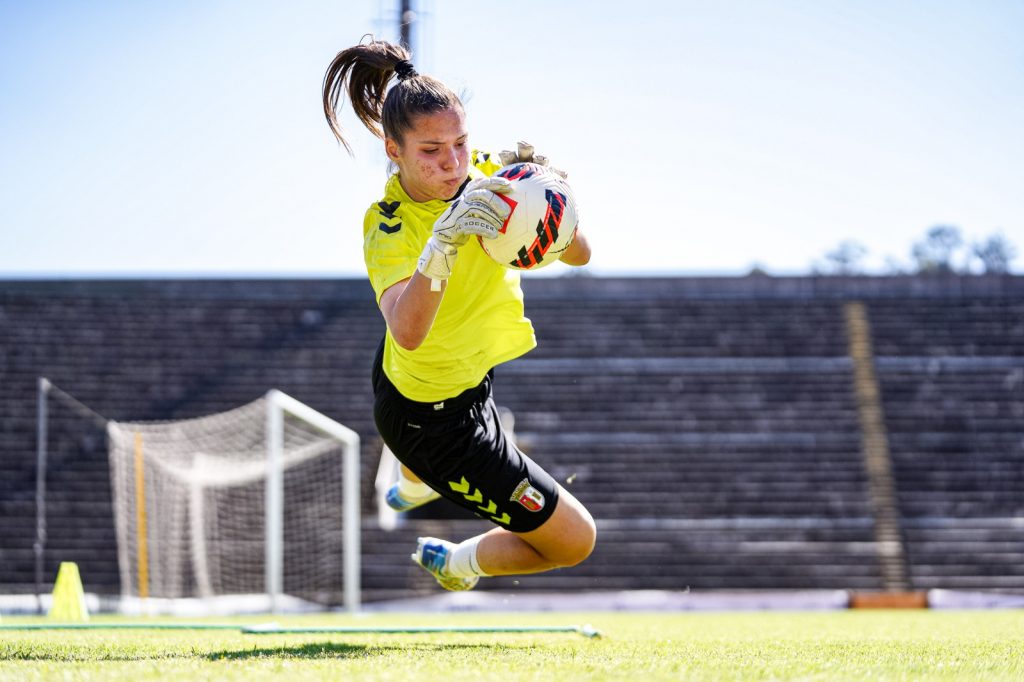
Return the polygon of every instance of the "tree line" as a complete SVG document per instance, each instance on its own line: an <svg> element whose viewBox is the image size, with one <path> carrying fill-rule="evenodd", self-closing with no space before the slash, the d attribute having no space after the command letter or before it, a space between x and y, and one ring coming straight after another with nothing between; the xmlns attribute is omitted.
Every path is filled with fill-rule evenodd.
<svg viewBox="0 0 1024 682"><path fill-rule="evenodd" d="M956 226L936 225L928 230L923 238L913 244L910 252L911 262L909 267L890 257L887 261L887 274L1004 274L1009 272L1011 263L1017 255L1016 247L1003 235L998 233L978 241L967 243ZM855 275L866 274L864 264L868 249L856 240L846 240L824 255L824 260L814 264L812 268L815 274L834 275Z"/></svg>

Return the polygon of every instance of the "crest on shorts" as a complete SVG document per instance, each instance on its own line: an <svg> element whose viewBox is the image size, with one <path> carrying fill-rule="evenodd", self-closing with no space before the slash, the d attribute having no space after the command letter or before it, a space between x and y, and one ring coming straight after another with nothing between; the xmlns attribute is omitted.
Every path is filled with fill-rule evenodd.
<svg viewBox="0 0 1024 682"><path fill-rule="evenodd" d="M545 502L545 498L543 494L531 485L528 478L522 481L516 488L511 497L511 501L517 502L532 512L537 512L544 508Z"/></svg>

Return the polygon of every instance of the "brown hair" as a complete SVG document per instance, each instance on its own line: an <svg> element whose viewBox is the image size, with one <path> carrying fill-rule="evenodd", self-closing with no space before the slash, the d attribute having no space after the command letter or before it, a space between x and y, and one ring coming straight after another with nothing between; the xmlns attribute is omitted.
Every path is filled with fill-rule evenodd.
<svg viewBox="0 0 1024 682"><path fill-rule="evenodd" d="M452 90L436 78L416 73L411 63L411 54L403 47L391 43L371 39L370 43L363 43L339 52L329 66L324 77L322 93L324 113L333 134L351 154L351 148L345 138L337 116L346 90L353 109L360 121L378 138L393 138L401 144L405 132L412 129L414 117L457 107L462 108L461 102ZM393 75L398 77L397 84L387 89Z"/></svg>

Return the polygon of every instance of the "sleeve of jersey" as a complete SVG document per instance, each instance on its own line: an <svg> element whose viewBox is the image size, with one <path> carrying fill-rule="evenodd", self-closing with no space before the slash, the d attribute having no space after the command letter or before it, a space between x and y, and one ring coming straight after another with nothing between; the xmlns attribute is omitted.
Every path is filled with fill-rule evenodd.
<svg viewBox="0 0 1024 682"><path fill-rule="evenodd" d="M487 176L491 176L502 167L500 159L497 155L479 150L473 150L471 157L471 163Z"/></svg>
<svg viewBox="0 0 1024 682"><path fill-rule="evenodd" d="M413 275L416 270L419 256L423 247L415 238L414 230L409 226L403 226L401 216L389 219L372 208L366 214L364 220L364 238L363 251L369 279L379 302L382 295L389 287Z"/></svg>

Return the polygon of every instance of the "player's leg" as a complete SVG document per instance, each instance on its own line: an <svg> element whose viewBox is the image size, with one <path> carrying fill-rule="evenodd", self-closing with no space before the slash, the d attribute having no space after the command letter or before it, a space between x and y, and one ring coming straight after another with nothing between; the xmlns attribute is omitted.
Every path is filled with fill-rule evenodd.
<svg viewBox="0 0 1024 682"><path fill-rule="evenodd" d="M586 559L593 549L596 538L595 523L586 508L571 494L559 487L558 502L552 515L536 530L518 533L502 528L496 528L486 533L456 544L430 537L420 538L413 559L432 572L443 587L450 590L471 589L480 577L531 574L575 565Z"/></svg>
<svg viewBox="0 0 1024 682"><path fill-rule="evenodd" d="M574 566L586 559L593 550L596 539L596 526L588 510L565 489L560 487L558 502L552 516L538 529L523 533L515 533L502 528L496 528L481 536L477 544L475 561L484 574L492 576L537 573L557 568Z"/></svg>
<svg viewBox="0 0 1024 682"><path fill-rule="evenodd" d="M384 344L382 340L375 357L373 369L375 423L385 443L385 451L388 456L399 460L410 457L409 452L415 452L422 441L421 429L410 429L402 396L386 377L382 367ZM389 507L397 511L407 511L437 499L439 495L403 462L399 462L397 479L385 493L385 500ZM406 453L401 457L397 453Z"/></svg>
<svg viewBox="0 0 1024 682"><path fill-rule="evenodd" d="M388 506L397 511L408 511L419 507L441 497L435 490L425 483L404 464L399 464L399 470L397 480L389 489L386 494L385 499Z"/></svg>
<svg viewBox="0 0 1024 682"><path fill-rule="evenodd" d="M483 386L487 393L467 411L439 428L424 426L417 432L432 436L410 450L420 457L430 452L429 465L412 467L418 472L423 470L431 486L453 502L496 524L499 528L457 544L429 537L420 539L412 558L435 576L445 589L470 589L482 576L534 573L577 564L586 558L593 549L596 534L593 519L580 502L557 483L553 477L514 445L502 430L499 413L490 394L489 382Z"/></svg>

